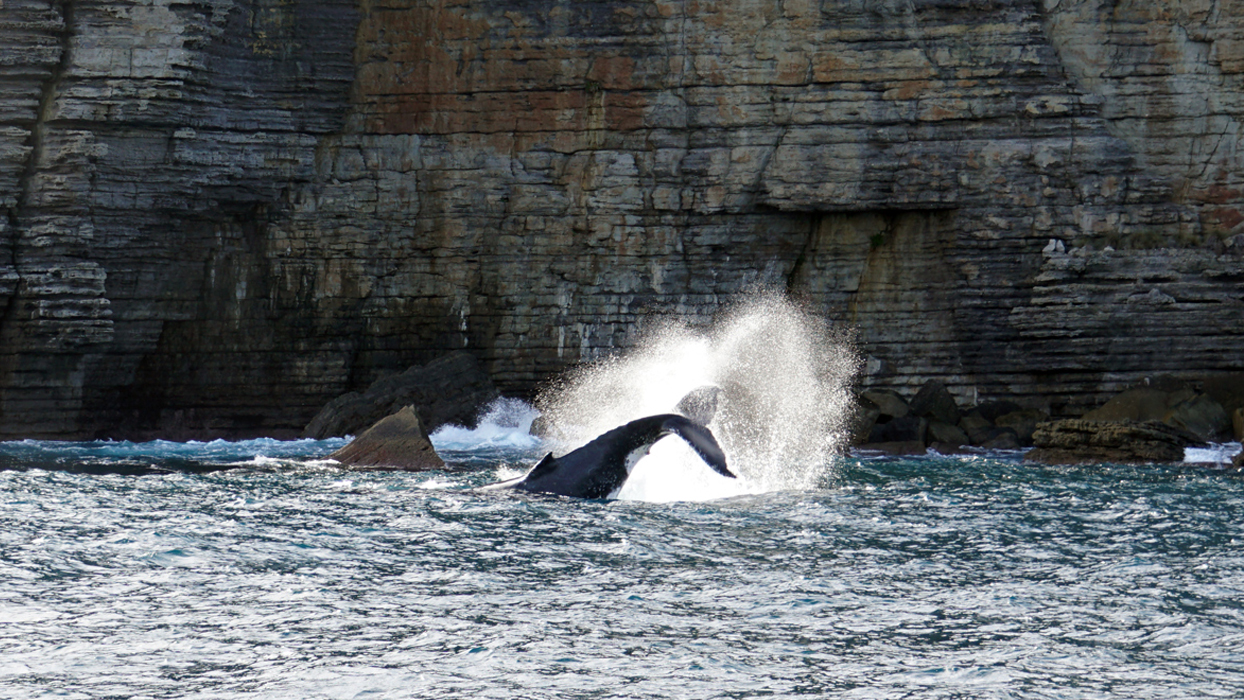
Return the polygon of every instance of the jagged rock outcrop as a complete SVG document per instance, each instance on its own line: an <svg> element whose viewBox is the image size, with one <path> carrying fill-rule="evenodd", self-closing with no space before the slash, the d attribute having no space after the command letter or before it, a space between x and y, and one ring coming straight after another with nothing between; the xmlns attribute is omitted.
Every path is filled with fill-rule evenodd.
<svg viewBox="0 0 1244 700"><path fill-rule="evenodd" d="M517 3L349 2L342 0L120 0L7 0L0 9L0 345L0 437L294 435L327 400L464 347L478 356L504 393L524 393L566 366L627 346L646 319L668 313L707 323L723 303L759 283L787 288L858 331L873 386L913 389L934 378L967 404L991 398L1043 399L1053 413L1077 414L1150 374L1191 371L1207 375L1244 366L1244 178L1240 149L1244 63L1241 0L1196 0L1173 7L1080 0L960 0L682 3L668 0Z"/></svg>
<svg viewBox="0 0 1244 700"><path fill-rule="evenodd" d="M351 467L413 471L445 469L445 463L435 450L413 406L406 406L369 427L348 444L331 454L329 458Z"/></svg>

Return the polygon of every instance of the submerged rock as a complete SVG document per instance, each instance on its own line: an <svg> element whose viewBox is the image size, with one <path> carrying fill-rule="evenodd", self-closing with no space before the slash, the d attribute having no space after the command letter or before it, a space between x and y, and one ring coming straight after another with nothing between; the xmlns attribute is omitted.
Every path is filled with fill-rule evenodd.
<svg viewBox="0 0 1244 700"><path fill-rule="evenodd" d="M1068 419L1041 424L1034 433L1035 448L1026 454L1028 460L1050 464L1082 464L1105 463L1135 464L1142 463L1175 463L1183 461L1185 448L1198 443L1196 437L1182 430L1158 421L1149 421L1141 423L1121 421L1093 421L1081 419Z"/></svg>
<svg viewBox="0 0 1244 700"><path fill-rule="evenodd" d="M350 392L328 403L304 430L304 437L319 439L354 434L381 419L409 405L418 407L419 419L429 432L447 423L471 425L480 409L499 397L499 392L473 355L463 350L443 356L425 365L413 367L397 375L376 380L365 392Z"/></svg>
<svg viewBox="0 0 1244 700"><path fill-rule="evenodd" d="M446 465L436 452L430 441L429 437L412 406L406 406L397 412L377 422L348 444L330 455L330 458L350 466L415 471L443 469Z"/></svg>

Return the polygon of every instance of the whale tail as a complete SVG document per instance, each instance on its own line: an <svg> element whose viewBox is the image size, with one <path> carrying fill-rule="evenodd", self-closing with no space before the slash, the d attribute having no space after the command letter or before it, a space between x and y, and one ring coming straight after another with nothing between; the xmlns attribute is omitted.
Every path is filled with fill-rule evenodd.
<svg viewBox="0 0 1244 700"><path fill-rule="evenodd" d="M728 469L724 452L709 429L702 424L689 418L678 415L669 415L662 424L662 432L676 434L689 444L695 451L715 472L730 478L738 478Z"/></svg>
<svg viewBox="0 0 1244 700"><path fill-rule="evenodd" d="M678 413L701 425L708 425L713 419L716 413L718 405L718 398L721 391L719 387L711 385L705 385L692 390L681 399L675 409Z"/></svg>
<svg viewBox="0 0 1244 700"><path fill-rule="evenodd" d="M677 435L690 445L700 458L716 472L729 478L738 478L728 468L723 450L707 427L683 415L661 414L635 420L606 432L590 442L560 457L554 457L550 452L524 476L484 488L508 488L586 498L609 498L614 496L629 477L632 468L649 450L655 442L667 435Z"/></svg>

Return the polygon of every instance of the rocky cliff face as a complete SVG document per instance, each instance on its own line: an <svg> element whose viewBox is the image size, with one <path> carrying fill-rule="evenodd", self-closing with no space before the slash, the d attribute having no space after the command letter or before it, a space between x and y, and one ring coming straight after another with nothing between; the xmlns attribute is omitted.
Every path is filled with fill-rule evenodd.
<svg viewBox="0 0 1244 700"><path fill-rule="evenodd" d="M748 1L509 0L490 3L422 0L213 0L198 3L5 0L0 13L0 285L0 437L283 434L297 430L330 398L460 347L477 352L505 393L523 393L563 367L627 345L647 317L676 313L701 323L754 284L781 286L858 330L872 383L913 387L938 378L960 397L1040 399L1057 413L1076 414L1123 385L1160 372L1216 373L1244 366L1244 170L1241 163L1244 3L1234 0L1139 4L1065 0Z"/></svg>

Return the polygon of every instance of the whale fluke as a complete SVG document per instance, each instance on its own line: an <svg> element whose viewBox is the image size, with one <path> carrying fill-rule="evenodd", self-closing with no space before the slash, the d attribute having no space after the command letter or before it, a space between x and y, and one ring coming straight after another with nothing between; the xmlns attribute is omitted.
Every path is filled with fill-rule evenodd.
<svg viewBox="0 0 1244 700"><path fill-rule="evenodd" d="M728 468L724 453L708 428L682 415L661 414L638 419L604 433L585 445L561 457L554 457L550 452L525 476L484 488L509 488L593 499L612 498L621 488L639 459L646 455L656 441L669 434L675 434L685 440L714 471L729 478L737 478Z"/></svg>
<svg viewBox="0 0 1244 700"><path fill-rule="evenodd" d="M677 405L675 411L689 418L696 423L706 426L712 421L716 413L718 405L718 398L721 390L718 386L706 385L694 389L682 398Z"/></svg>

